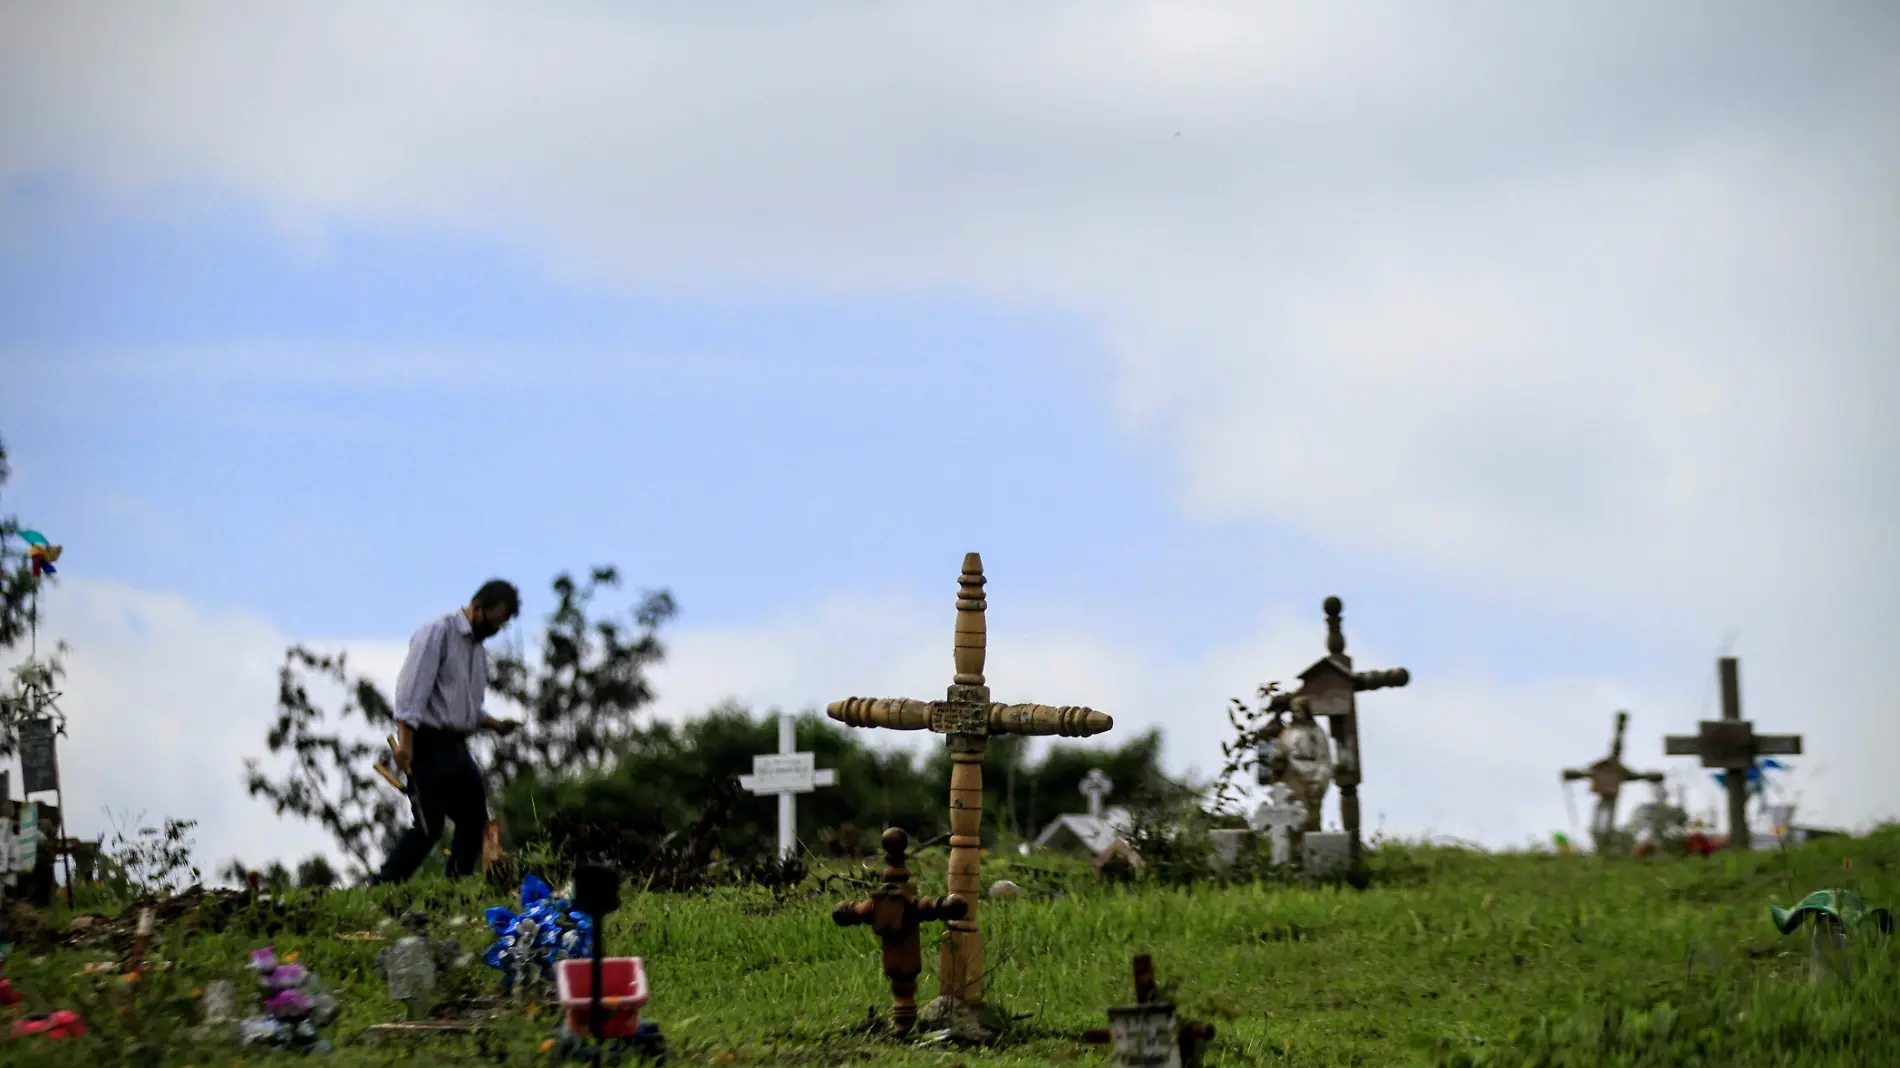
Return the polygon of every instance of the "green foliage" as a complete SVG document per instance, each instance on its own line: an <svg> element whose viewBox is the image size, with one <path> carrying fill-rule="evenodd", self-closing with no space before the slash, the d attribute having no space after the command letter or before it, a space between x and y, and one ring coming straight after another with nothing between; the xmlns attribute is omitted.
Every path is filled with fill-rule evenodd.
<svg viewBox="0 0 1900 1068"><path fill-rule="evenodd" d="M175 894L201 881L201 875L192 858L193 841L190 836L198 821L167 818L160 827L145 826L129 834L116 822L112 841L101 853L97 872L99 887L107 899L123 905L141 899Z"/></svg>
<svg viewBox="0 0 1900 1068"><path fill-rule="evenodd" d="M611 767L583 777L517 780L503 796L504 825L512 835L540 836L563 815L624 829L652 842L685 829L705 807L711 783L751 772L753 757L777 750L777 713L756 717L730 703L681 724L659 723L629 735ZM798 798L796 831L808 850L820 851L845 823L859 828L864 848L872 848L883 827L902 826L919 842L947 833L948 749L936 748L923 760L875 747L876 732L850 729L810 711L799 717L797 746L813 754L817 767L836 769L838 783ZM1122 792L1176 800L1190 795L1187 787L1168 778L1159 767L1160 735L1154 731L1132 736L1114 750L1050 744L1039 761L1028 761L1015 739L994 738L985 765L984 838L993 844L1029 834L1059 813L1087 810L1079 785L1088 768L1102 767ZM746 796L739 817L721 829L722 850L728 857L752 859L771 851L776 841L776 798Z"/></svg>
<svg viewBox="0 0 1900 1068"><path fill-rule="evenodd" d="M0 695L0 759L17 752L19 725L26 719L41 717L52 717L56 736L65 736L66 717L56 704L58 680L65 675L64 658L70 649L63 641L56 643L48 656L30 656L14 668L8 690ZM38 593L43 583L57 583L57 576L34 576L27 554L17 536L22 527L15 515L0 516L0 651L12 649L27 640L36 622ZM4 443L0 441L0 487L4 487L11 475Z"/></svg>

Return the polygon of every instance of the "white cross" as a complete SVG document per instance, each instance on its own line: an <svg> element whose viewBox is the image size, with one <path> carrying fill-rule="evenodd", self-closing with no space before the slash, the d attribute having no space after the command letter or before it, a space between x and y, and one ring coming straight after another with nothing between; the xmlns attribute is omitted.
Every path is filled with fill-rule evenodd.
<svg viewBox="0 0 1900 1068"><path fill-rule="evenodd" d="M1089 814L1091 818L1101 819L1104 799L1113 788L1113 782L1098 768L1091 768L1081 781L1080 790L1088 799Z"/></svg>
<svg viewBox="0 0 1900 1068"><path fill-rule="evenodd" d="M1293 799L1289 788L1283 783L1275 782L1268 790L1269 799L1257 808L1250 822L1256 831L1269 831L1272 848L1272 863L1280 865L1288 863L1291 853L1291 831L1305 824L1307 815L1304 805Z"/></svg>
<svg viewBox="0 0 1900 1068"><path fill-rule="evenodd" d="M796 853L794 798L796 794L812 792L818 786L835 785L835 772L829 769L815 770L814 754L796 751L795 731L796 717L782 710L779 719L779 753L754 756L754 774L740 777L741 786L757 795L778 795L778 847L780 856L789 857Z"/></svg>

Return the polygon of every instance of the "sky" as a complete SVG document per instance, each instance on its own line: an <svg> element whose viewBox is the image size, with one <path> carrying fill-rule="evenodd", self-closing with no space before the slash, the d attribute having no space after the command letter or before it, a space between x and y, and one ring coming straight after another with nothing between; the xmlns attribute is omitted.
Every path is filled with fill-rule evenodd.
<svg viewBox="0 0 1900 1068"><path fill-rule="evenodd" d="M191 3L141 8L0 3L0 424L14 470L0 507L67 547L40 634L71 644L62 765L73 831L93 836L173 817L193 819L200 866L306 856L327 842L244 793L244 758L263 757L285 648L304 642L392 682L410 632L498 574L523 587L524 618L503 641L531 641L558 571L618 565L622 611L646 588L675 594L653 715L678 720L730 697L757 708L811 709L849 695L934 697L950 680L956 574L964 551L982 552L989 581L989 681L998 700L1090 705L1115 716L1114 739L1159 726L1171 771L1216 771L1228 703L1324 654L1323 597L1338 594L1359 668L1408 667L1411 685L1360 699L1366 830L1514 848L1586 827L1590 801L1558 773L1604 755L1616 710L1632 712L1626 763L1663 771L1709 814L1719 795L1695 759L1663 757L1662 738L1718 714L1715 658L1740 656L1745 718L1806 742L1784 784L1804 823L1853 829L1900 817L1900 712L1880 665L1899 641L1900 359L1900 8L1874 0L1794 6L1742 0L1662 5L1055 3L870 5Z"/></svg>

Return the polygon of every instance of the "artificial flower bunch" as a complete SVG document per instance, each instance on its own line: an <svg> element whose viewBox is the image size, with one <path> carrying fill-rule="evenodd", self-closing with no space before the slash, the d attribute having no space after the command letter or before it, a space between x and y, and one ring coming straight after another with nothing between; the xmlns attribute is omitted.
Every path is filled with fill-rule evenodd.
<svg viewBox="0 0 1900 1068"><path fill-rule="evenodd" d="M593 923L587 914L572 910L567 900L555 897L548 883L535 874L526 875L520 893L521 913L500 905L486 910L485 917L498 938L484 955L484 962L502 972L502 992L509 993L530 983L544 990L553 986L556 961L586 957L592 951Z"/></svg>
<svg viewBox="0 0 1900 1068"><path fill-rule="evenodd" d="M328 1053L330 1045L317 1031L336 1018L339 1008L337 1001L316 976L301 965L286 961L280 962L270 946L251 953L250 969L257 974L263 1001L264 1016L245 1019L240 1025L240 1039L243 1045L257 1044L304 1053Z"/></svg>

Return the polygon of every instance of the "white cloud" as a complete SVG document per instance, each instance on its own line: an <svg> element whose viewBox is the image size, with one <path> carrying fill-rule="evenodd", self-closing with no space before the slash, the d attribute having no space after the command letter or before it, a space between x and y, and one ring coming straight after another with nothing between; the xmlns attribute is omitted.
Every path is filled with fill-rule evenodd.
<svg viewBox="0 0 1900 1068"><path fill-rule="evenodd" d="M259 197L302 234L333 212L504 233L579 277L654 290L760 283L848 293L946 288L1071 310L1102 331L1126 426L1180 456L1186 504L1209 518L1260 517L1330 543L1396 556L1486 598L1518 598L1557 616L1587 614L1700 660L1628 697L1643 737L1692 728L1715 636L1741 631L1749 712L1764 730L1802 730L1828 773L1807 784L1818 810L1849 823L1900 808L1884 759L1900 738L1876 665L1900 638L1900 565L1887 542L1900 524L1900 441L1886 411L1900 391L1900 199L1900 18L1891 4L1823 18L1777 4L1728 4L1719 20L1685 7L1547 13L1509 4L1457 18L1401 4L1384 9L1198 4L1018 5L944 11L637 14L613 5L411 7L343 3L246 9L176 3L160 13L17 7L0 16L0 175L62 170L116 185L208 179ZM1548 823L1532 793L1499 793L1463 767L1412 770L1373 727L1385 708L1427 740L1480 731L1458 758L1536 778L1596 753L1617 690L1587 678L1497 688L1473 678L1369 699L1367 809L1498 813L1500 835ZM729 635L681 633L679 692L748 686L771 699L882 682L925 696L941 685L936 637L840 600L838 627L885 653L870 679L845 673L850 646L794 619ZM1251 658L1171 664L1086 637L1047 638L1007 676L997 641L999 692L1070 689L1153 711L1206 708L1256 676ZM1541 730L1576 719L1564 745Z"/></svg>
<svg viewBox="0 0 1900 1068"><path fill-rule="evenodd" d="M112 832L106 816L195 819L199 865L210 874L232 856L293 861L331 846L320 830L278 818L243 789L243 758L262 754L276 696L276 670L291 639L266 619L200 608L175 595L68 576L46 601L43 634L64 637L74 646L63 701L71 727L60 754L73 831L88 837ZM1702 685L1644 690L1600 678L1549 679L1509 685L1466 670L1362 698L1363 757L1369 778L1361 794L1367 827L1399 835L1448 834L1505 848L1568 826L1556 771L1595 759L1606 744L1611 709L1635 712L1626 759L1633 767L1667 769L1713 809L1715 792L1692 762L1660 757L1662 732L1692 729ZM1269 679L1289 680L1322 648L1323 624L1290 609L1265 613L1249 635L1183 657L1160 654L1083 631L1024 632L992 590L988 676L998 700L1090 705L1115 716L1116 730L1093 742L1060 741L1042 744L1107 744L1152 726L1164 729L1164 762L1176 773L1217 769L1226 701ZM654 680L661 694L653 714L677 721L733 696L760 711L775 706L802 711L849 695L936 697L949 679L952 605L864 595L839 597L811 611L742 628L680 630ZM1889 733L1818 746L1792 781L1806 817L1853 827L1900 814L1880 764L1895 739ZM318 650L343 649L355 670L389 686L401 664L404 641L309 642ZM1804 728L1831 739L1857 712L1817 708ZM877 743L920 751L940 739L888 732ZM1399 664L1386 649L1352 649L1364 668ZM1579 793L1577 819L1588 820L1587 799Z"/></svg>

